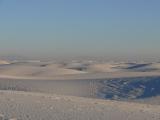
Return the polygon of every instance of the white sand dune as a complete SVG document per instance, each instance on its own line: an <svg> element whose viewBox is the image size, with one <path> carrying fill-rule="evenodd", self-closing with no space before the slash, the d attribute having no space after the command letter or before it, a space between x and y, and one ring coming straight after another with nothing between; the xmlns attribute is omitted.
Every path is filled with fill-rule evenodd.
<svg viewBox="0 0 160 120"><path fill-rule="evenodd" d="M0 91L0 119L11 120L11 119L18 120L51 120L107 120L159 120L160 118L160 106L132 103L122 102L110 101L106 100L106 101L103 100L91 99L76 97L66 96L54 95L35 93L18 92L8 91L9 92L4 91Z"/></svg>
<svg viewBox="0 0 160 120"><path fill-rule="evenodd" d="M63 65L57 64L48 64L50 65L44 63L40 63L36 64L32 63L15 63L13 64L12 64L4 66L0 66L0 73L1 75L16 76L35 77L33 76L42 77L53 77L55 75L61 75L72 74L76 74L85 73L85 72L72 69L67 69L63 67L61 66Z"/></svg>
<svg viewBox="0 0 160 120"><path fill-rule="evenodd" d="M0 60L0 65L11 64L9 62L4 60Z"/></svg>
<svg viewBox="0 0 160 120"><path fill-rule="evenodd" d="M97 78L120 77L141 76L145 76L160 75L160 63L97 63L87 63L79 62L63 63L43 62L38 61L40 62L28 61L30 62L16 62L9 64L3 64L0 68L0 77L7 77L12 78L10 77L25 78L29 79L27 78L48 79L55 79L60 78L65 79L69 78L70 79L72 78L79 79L83 78L88 79L93 78L91 79Z"/></svg>
<svg viewBox="0 0 160 120"><path fill-rule="evenodd" d="M0 61L0 103L0 119L5 120L47 120L113 120L160 120L160 108L159 104L155 105L141 104L137 103L112 101L106 100L99 100L95 99L97 92L99 83L93 82L93 79L97 81L97 80L109 78L141 77L154 76L160 76L160 63L119 63L85 62L60 62L62 63L54 62L28 61L22 62L16 61L12 62L8 62ZM157 102L158 97L153 98L149 98L142 103L149 103L153 100ZM92 97L90 98L80 98L80 97ZM63 96L65 95L74 95L72 96ZM73 97L74 96L81 96L79 97ZM15 91L8 91L13 90Z"/></svg>
<svg viewBox="0 0 160 120"><path fill-rule="evenodd" d="M137 64L127 68L128 70L137 71L143 71L141 72L150 71L160 71L160 63L146 63L142 64Z"/></svg>
<svg viewBox="0 0 160 120"><path fill-rule="evenodd" d="M94 64L89 66L87 70L87 71L92 72L115 72L120 70L116 68L118 65L106 63L102 63L104 64Z"/></svg>

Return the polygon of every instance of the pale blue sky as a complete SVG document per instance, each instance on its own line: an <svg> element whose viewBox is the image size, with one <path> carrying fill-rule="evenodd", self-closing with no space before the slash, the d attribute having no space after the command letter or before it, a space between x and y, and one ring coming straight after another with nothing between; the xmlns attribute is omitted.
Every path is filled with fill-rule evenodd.
<svg viewBox="0 0 160 120"><path fill-rule="evenodd" d="M32 56L42 56L46 57L53 56L64 56L68 55L75 56L125 56L125 57L133 55L134 56L146 56L151 57L160 55L160 1L158 0L0 0L0 55L9 55L14 54Z"/></svg>

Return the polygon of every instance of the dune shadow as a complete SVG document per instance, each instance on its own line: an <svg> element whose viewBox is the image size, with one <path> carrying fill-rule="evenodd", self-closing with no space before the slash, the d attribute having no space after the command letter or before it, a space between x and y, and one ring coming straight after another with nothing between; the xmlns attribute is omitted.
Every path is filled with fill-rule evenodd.
<svg viewBox="0 0 160 120"><path fill-rule="evenodd" d="M147 98L160 95L160 77L142 77L138 78L128 78L108 80L102 80L101 83L101 87L99 89L99 96L100 96L106 99L140 99Z"/></svg>

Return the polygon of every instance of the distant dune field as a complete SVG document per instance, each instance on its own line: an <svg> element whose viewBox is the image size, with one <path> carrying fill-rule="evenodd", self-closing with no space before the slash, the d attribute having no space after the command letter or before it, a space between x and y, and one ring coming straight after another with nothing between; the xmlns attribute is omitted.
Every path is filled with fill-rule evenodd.
<svg viewBox="0 0 160 120"><path fill-rule="evenodd" d="M12 62L2 61L0 65L0 77L8 77L13 78L11 77L30 78L38 78L59 79L57 78L66 79L71 79L86 78L84 79L91 78L95 78L116 77L120 77L141 76L145 76L160 75L160 63L106 63L96 63L84 62L86 63L80 62L61 63L53 62L38 62L34 61L16 62Z"/></svg>

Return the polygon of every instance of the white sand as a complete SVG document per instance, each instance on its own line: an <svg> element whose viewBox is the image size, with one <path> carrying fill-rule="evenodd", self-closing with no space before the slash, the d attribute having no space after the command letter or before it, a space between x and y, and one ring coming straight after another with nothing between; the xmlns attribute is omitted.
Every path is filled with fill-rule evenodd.
<svg viewBox="0 0 160 120"><path fill-rule="evenodd" d="M9 62L4 60L0 60L0 65L11 64Z"/></svg>
<svg viewBox="0 0 160 120"><path fill-rule="evenodd" d="M67 96L51 95L35 93L15 92L10 91L6 92L7 91L1 91L0 94L0 117L2 117L6 120L13 118L16 120L18 119L23 120L77 120L159 120L160 118L160 106L157 106L141 104L123 102L96 100L98 99L91 99L75 97Z"/></svg>
<svg viewBox="0 0 160 120"><path fill-rule="evenodd" d="M90 63L86 64L82 63L68 63L62 64L62 63L42 62L34 62L31 61L27 62L18 62L10 64L4 65L0 65L0 77L3 78L8 78L27 79L76 79L91 79L100 78L129 77L136 76L134 77L141 76L156 76L160 75L160 63L136 63L132 64L128 63Z"/></svg>
<svg viewBox="0 0 160 120"><path fill-rule="evenodd" d="M13 89L16 91L8 91L8 88L4 91L0 90L0 120L64 120L126 120L160 120L160 105L154 105L142 104L127 102L119 102L113 101L92 99L69 96L63 96L61 94L68 95L69 92L71 96L76 94L75 93L79 96L87 96L94 91L88 90L89 87L79 83L80 85L77 87L72 84L67 85L63 84L64 89L59 88L58 83L56 87L45 80L69 80L77 80L81 79L84 80L91 79L114 78L135 77L146 76L160 76L160 63L116 63L82 62L61 63L49 62L37 62L33 61L25 62L8 62L0 61L0 76L1 80L6 80L1 87L3 88L6 81L9 79L14 82L8 82L8 84L13 84ZM57 90L57 95L52 94L48 94L49 89L53 87ZM36 84L36 82L40 82L40 80L46 83L45 85L41 84ZM25 88L30 90L27 92L22 92ZM23 84L22 80L31 81ZM73 85L72 88L68 85ZM155 100L153 97L151 100ZM87 90L90 91L87 93ZM73 88L75 89L73 92ZM40 93L37 92L44 92Z"/></svg>

